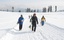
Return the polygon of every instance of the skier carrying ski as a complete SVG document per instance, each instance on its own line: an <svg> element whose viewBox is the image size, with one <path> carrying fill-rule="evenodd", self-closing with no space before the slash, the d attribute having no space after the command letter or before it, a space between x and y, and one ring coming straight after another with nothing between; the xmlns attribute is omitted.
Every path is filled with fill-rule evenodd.
<svg viewBox="0 0 64 40"><path fill-rule="evenodd" d="M22 15L21 15L18 20L17 25L19 22L19 32L22 28L24 19Z"/></svg>
<svg viewBox="0 0 64 40"><path fill-rule="evenodd" d="M43 26L45 21L46 21L45 17L43 16L42 15L41 22L42 27Z"/></svg>
<svg viewBox="0 0 64 40"><path fill-rule="evenodd" d="M31 20L30 22L29 28L33 28L31 27L32 25L31 24ZM30 21L32 17L32 15L30 15L29 18Z"/></svg>
<svg viewBox="0 0 64 40"><path fill-rule="evenodd" d="M35 33L36 29L36 22L38 25L38 20L36 14L34 13L30 21L31 23L32 21L32 31L34 31Z"/></svg>

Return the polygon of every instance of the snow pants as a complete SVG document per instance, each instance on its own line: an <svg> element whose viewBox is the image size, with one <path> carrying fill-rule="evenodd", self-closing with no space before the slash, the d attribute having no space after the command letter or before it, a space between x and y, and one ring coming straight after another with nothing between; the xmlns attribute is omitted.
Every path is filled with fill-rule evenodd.
<svg viewBox="0 0 64 40"><path fill-rule="evenodd" d="M44 25L44 21L41 21L41 25L43 26Z"/></svg>
<svg viewBox="0 0 64 40"><path fill-rule="evenodd" d="M35 33L36 29L36 23L33 23L32 26L32 31L34 31Z"/></svg>
<svg viewBox="0 0 64 40"><path fill-rule="evenodd" d="M22 28L22 25L19 24L19 30L23 29Z"/></svg>

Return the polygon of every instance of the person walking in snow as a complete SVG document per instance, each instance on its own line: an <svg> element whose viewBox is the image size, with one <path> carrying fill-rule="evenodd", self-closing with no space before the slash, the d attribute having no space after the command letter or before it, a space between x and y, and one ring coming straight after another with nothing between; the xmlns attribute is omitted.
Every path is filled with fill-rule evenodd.
<svg viewBox="0 0 64 40"><path fill-rule="evenodd" d="M22 28L24 19L23 16L23 15L21 15L18 20L17 24L19 24L19 32Z"/></svg>
<svg viewBox="0 0 64 40"><path fill-rule="evenodd" d="M29 19L31 19L32 15L29 15Z"/></svg>
<svg viewBox="0 0 64 40"><path fill-rule="evenodd" d="M45 17L43 16L42 15L41 22L42 27L43 26L45 21L46 21Z"/></svg>
<svg viewBox="0 0 64 40"><path fill-rule="evenodd" d="M34 31L35 33L36 29L36 22L38 25L38 19L35 13L34 13L30 21L32 24L32 31Z"/></svg>
<svg viewBox="0 0 64 40"><path fill-rule="evenodd" d="M29 20L31 20L32 16L31 14L29 17ZM31 23L31 21L29 27L30 28L32 28L31 25L32 27Z"/></svg>

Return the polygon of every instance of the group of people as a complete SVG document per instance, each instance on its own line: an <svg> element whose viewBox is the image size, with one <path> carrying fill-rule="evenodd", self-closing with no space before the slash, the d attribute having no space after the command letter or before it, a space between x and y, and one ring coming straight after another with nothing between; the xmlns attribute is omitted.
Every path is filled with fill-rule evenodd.
<svg viewBox="0 0 64 40"><path fill-rule="evenodd" d="M34 31L35 33L36 29L36 25L38 24L38 19L36 15L36 13L34 13L33 16L32 15L30 21L32 25L32 31ZM19 24L19 32L22 28L22 27L24 19L22 15L21 15L18 20L17 24ZM43 26L44 25L44 21L46 21L44 16L42 16L41 21L41 25ZM29 17L30 17L30 16L29 15Z"/></svg>

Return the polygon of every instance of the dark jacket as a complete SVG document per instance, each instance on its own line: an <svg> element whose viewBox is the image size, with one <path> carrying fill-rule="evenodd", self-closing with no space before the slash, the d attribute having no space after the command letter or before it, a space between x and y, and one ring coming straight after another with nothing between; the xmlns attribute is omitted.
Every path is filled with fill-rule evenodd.
<svg viewBox="0 0 64 40"><path fill-rule="evenodd" d="M19 17L18 22L21 26L22 25L24 20L24 18L23 17Z"/></svg>
<svg viewBox="0 0 64 40"><path fill-rule="evenodd" d="M38 20L36 16L33 16L30 21L31 22L33 23L31 24L36 24L37 23L38 25Z"/></svg>

